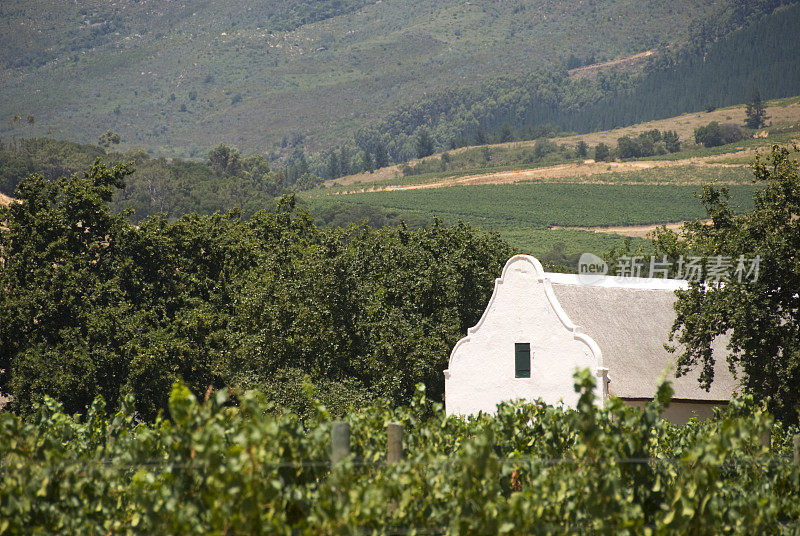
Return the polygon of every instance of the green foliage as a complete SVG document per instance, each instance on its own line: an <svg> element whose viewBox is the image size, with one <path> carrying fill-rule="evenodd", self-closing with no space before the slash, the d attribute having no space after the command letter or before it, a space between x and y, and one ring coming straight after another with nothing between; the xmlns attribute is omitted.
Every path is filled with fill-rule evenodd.
<svg viewBox="0 0 800 536"><path fill-rule="evenodd" d="M182 384L172 386L168 416L149 424L138 423L129 398L116 413L109 414L101 397L79 415L69 416L57 402L46 398L27 421L7 412L0 413L0 458L4 466L0 484L0 533L127 534L386 534L409 533L466 534L730 535L795 534L800 518L800 468L787 457L789 443L798 430L784 428L750 398L736 399L712 420L675 427L657 417L673 393L668 383L660 387L654 399L638 410L612 398L604 409L595 404L593 376L584 370L576 374L575 389L581 394L577 409L564 410L540 403L502 403L494 416L484 414L471 418L445 417L440 404L431 403L423 388L417 391L409 407L363 406L349 413L352 455L334 468L329 463L330 414L312 398L306 420L282 413L255 391L242 394L233 408L224 391L209 392L201 403ZM397 422L404 428L404 459L394 465L385 464L386 423ZM766 433L773 437L769 449L760 443Z"/></svg>
<svg viewBox="0 0 800 536"><path fill-rule="evenodd" d="M765 125L765 121L769 118L766 114L766 110L761 99L760 92L756 89L753 93L750 100L747 105L746 112L746 117L745 124L747 128L755 129L760 128Z"/></svg>
<svg viewBox="0 0 800 536"><path fill-rule="evenodd" d="M576 146L576 156L579 158L586 158L588 155L588 146L586 142L580 139Z"/></svg>
<svg viewBox="0 0 800 536"><path fill-rule="evenodd" d="M765 186L754 193L752 209L737 215L731 207L727 189L704 188L701 199L712 224L707 226L697 222L687 225L681 241L675 233L663 230L656 239L657 249L675 259L684 254L731 257L734 268L741 254L749 258L761 256L756 281L751 277L733 278L724 284L692 285L688 290L680 291L674 333L683 348L677 363L680 373L699 367L701 380L707 384L713 381L713 356L710 344L716 337L726 333L730 336L730 365L739 368L745 390L760 400L769 400L770 409L785 422L797 422L800 397L797 387L800 381L800 341L798 337L797 290L800 286L798 278L797 253L800 242L800 223L796 215L800 212L800 180L797 161L792 159L787 149L774 146L767 158L757 157L753 167L756 181Z"/></svg>
<svg viewBox="0 0 800 536"><path fill-rule="evenodd" d="M606 144L601 142L595 148L595 160L599 162L602 161L609 161L611 158L611 153L610 149Z"/></svg>
<svg viewBox="0 0 800 536"><path fill-rule="evenodd" d="M680 151L681 148L679 138L675 131L666 131L662 132L656 129L641 133L637 137L625 136L619 138L616 153L618 157L623 159L627 158L646 157L665 154Z"/></svg>
<svg viewBox="0 0 800 536"><path fill-rule="evenodd" d="M560 146L547 139L541 139L536 141L537 146L524 145L520 147L499 145L465 148L451 153L447 152L443 153L438 158L426 158L411 164L400 165L400 170L404 177L431 174L442 176L442 172L446 172L446 176L454 176L458 174L472 174L491 170L504 171L511 169L527 169L535 167L563 163L573 161L573 155L571 149L565 145Z"/></svg>
<svg viewBox="0 0 800 536"><path fill-rule="evenodd" d="M115 408L126 393L136 394L138 412L151 419L165 405L167 388L179 378L198 394L212 386L261 387L296 410L300 373L307 374L338 410L378 396L397 403L409 400L415 384L423 381L435 397L443 396L442 374L450 348L479 319L495 278L510 253L507 245L492 234L477 233L465 224L450 227L439 223L413 231L404 228L317 228L308 214L295 209L293 197L284 197L273 212L258 211L246 222L235 212L205 216L190 214L172 222L163 217L148 218L135 226L109 210L108 201L133 169L125 165L108 169L98 161L84 177L75 175L50 182L35 174L22 182L15 193L20 201L0 210L0 249L3 253L0 288L0 392L14 396L12 407L27 414L46 394L60 400L70 412L80 411L99 393ZM243 166L253 169L249 158Z"/></svg>
<svg viewBox="0 0 800 536"><path fill-rule="evenodd" d="M19 182L25 177L32 173L41 173L46 179L53 180L60 176L89 168L96 158L106 155L104 149L93 145L82 145L70 142L43 138L16 139L6 144L0 143L0 192L11 195Z"/></svg>
<svg viewBox="0 0 800 536"><path fill-rule="evenodd" d="M119 144L121 141L121 137L117 134L111 131L112 130L108 130L98 139L98 145L107 148L113 145Z"/></svg>
<svg viewBox="0 0 800 536"><path fill-rule="evenodd" d="M117 193L110 205L116 213L132 209L131 220L138 221L154 214L165 214L171 220L189 212L209 214L215 211L238 208L247 216L264 207L272 204L275 197L290 192L317 187L322 180L308 171L307 163L303 166L292 160L274 170L264 156L257 154L243 157L236 148L221 144L209 151L209 162L203 163L178 159L152 158L139 148L122 153L108 153L102 148L42 138L15 140L7 145L0 145L0 192L11 195L19 182L30 173L39 173L50 180L88 168L96 158L101 158L107 163L119 160L135 162L136 171L127 177L125 188Z"/></svg>
<svg viewBox="0 0 800 536"><path fill-rule="evenodd" d="M353 224L358 225L364 224L377 229L387 226L397 226L403 224L412 229L422 227L431 223L430 219L410 214L401 214L397 211L385 209L374 205L362 204L355 205L346 203L332 203L334 204L317 206L313 211L315 219L321 227L335 226L345 228Z"/></svg>
<svg viewBox="0 0 800 536"><path fill-rule="evenodd" d="M431 155L434 151L433 141L427 129L423 128L417 134L415 143L416 155L417 158L422 158Z"/></svg>
<svg viewBox="0 0 800 536"><path fill-rule="evenodd" d="M536 140L534 147L534 156L539 159L543 158L549 154L556 152L558 150L558 146L552 141L545 138Z"/></svg>
<svg viewBox="0 0 800 536"><path fill-rule="evenodd" d="M714 147L736 142L744 138L746 136L737 125L731 124L720 124L716 121L712 121L707 125L696 128L694 132L694 136L696 143L704 145L706 147Z"/></svg>

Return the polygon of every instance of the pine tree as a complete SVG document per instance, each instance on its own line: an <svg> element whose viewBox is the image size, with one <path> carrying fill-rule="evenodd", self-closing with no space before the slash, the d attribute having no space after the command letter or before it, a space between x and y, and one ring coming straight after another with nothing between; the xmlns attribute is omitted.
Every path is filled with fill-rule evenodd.
<svg viewBox="0 0 800 536"><path fill-rule="evenodd" d="M385 145L382 140L378 140L375 146L375 167L380 168L387 166L389 163L389 158L386 146Z"/></svg>
<svg viewBox="0 0 800 536"><path fill-rule="evenodd" d="M766 119L769 119L766 115L766 110L761 99L759 90L755 89L748 104L747 103L745 124L748 128L755 129L760 128L765 125Z"/></svg>
<svg viewBox="0 0 800 536"><path fill-rule="evenodd" d="M421 128L418 132L415 146L417 157L422 158L433 154L434 150L434 143L427 129Z"/></svg>

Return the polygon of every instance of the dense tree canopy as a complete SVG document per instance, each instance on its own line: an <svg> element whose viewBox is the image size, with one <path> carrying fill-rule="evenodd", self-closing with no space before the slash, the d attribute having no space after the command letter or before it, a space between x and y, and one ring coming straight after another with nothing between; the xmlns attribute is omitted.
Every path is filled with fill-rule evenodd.
<svg viewBox="0 0 800 536"><path fill-rule="evenodd" d="M738 268L737 259L760 257L757 274L741 279L732 277L721 284L693 283L688 290L679 291L675 328L677 340L685 347L678 359L679 373L697 367L702 369L701 379L706 385L713 380L713 357L710 343L719 335L729 333L731 356L728 363L738 368L745 389L760 399L771 398L771 406L777 417L796 423L800 406L800 324L800 295L800 262L798 258L800 245L800 179L797 162L787 149L775 146L768 157L755 159L754 170L756 181L765 186L754 195L754 209L738 216L728 203L726 189L705 188L701 197L713 224L705 225L700 222L686 225L683 240L674 232L663 229L655 240L659 251L675 259L683 255L701 255L710 260L718 256L732 264L732 269Z"/></svg>
<svg viewBox="0 0 800 536"><path fill-rule="evenodd" d="M109 209L108 203L133 168L121 164L110 168L97 161L88 173L49 181L35 174L21 182L14 195L21 201L0 210L0 249L3 253L0 290L0 391L13 395L12 407L25 412L46 394L62 401L68 411L79 411L99 393L114 407L125 393L135 393L138 411L149 418L165 406L170 384L180 378L199 395L210 386L241 388L258 386L283 405L302 412L302 382L316 384L324 401L335 411L345 411L347 404L380 397L396 402L408 401L417 382L425 382L433 396L443 396L443 372L451 346L477 321L510 248L495 235L479 233L465 225L447 226L438 223L413 231L403 226L378 230L363 226L318 229L309 215L295 208L294 197L284 197L272 212L260 211L244 221L237 212L187 215L172 222L158 215L135 226Z"/></svg>
<svg viewBox="0 0 800 536"><path fill-rule="evenodd" d="M108 151L102 147L44 138L27 139L16 139L7 144L0 143L0 193L12 195L17 184L30 173L36 172L51 180L88 168L96 158L102 158L107 164L118 160L135 162L136 171L126 178L125 188L116 191L110 205L114 212L131 210L130 219L138 221L154 214L163 214L173 219L190 212L209 214L216 211L240 208L246 216L265 206L273 203L274 198L286 193L313 188L319 185L321 179L310 172L304 155L295 155L282 165L271 166L269 161L261 154L241 155L235 147L223 144L210 149L207 162L190 161L179 159L154 158L139 148L120 153Z"/></svg>

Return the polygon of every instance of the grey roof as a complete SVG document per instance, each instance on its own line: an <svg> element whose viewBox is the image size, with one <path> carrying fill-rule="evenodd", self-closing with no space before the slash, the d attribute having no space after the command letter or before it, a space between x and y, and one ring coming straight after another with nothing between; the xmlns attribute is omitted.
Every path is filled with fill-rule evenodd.
<svg viewBox="0 0 800 536"><path fill-rule="evenodd" d="M738 383L729 369L726 358L727 337L720 337L714 342L715 374L710 391L706 391L698 385L699 370L676 379L674 364L680 350L670 354L664 347L676 316L673 306L677 298L673 290L669 288L632 288L621 286L598 286L566 283L571 278L552 277L552 288L560 304L571 320L598 344L602 352L605 366L609 369L609 393L622 398L652 398L659 378L669 368L668 379L672 381L676 399L711 401L729 400Z"/></svg>

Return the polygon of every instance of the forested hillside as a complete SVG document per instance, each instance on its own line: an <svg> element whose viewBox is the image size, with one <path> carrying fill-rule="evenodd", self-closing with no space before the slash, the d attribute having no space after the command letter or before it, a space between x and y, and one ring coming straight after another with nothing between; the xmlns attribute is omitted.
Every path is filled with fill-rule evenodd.
<svg viewBox="0 0 800 536"><path fill-rule="evenodd" d="M127 212L131 220L137 221L158 213L172 219L191 212L205 214L237 208L246 216L273 204L273 199L280 195L312 188L321 184L321 178L312 174L303 154L299 153L273 169L263 155L241 155L237 149L221 144L210 150L204 161L154 158L141 149L118 152L110 148L44 138L20 138L5 144L0 141L0 194L14 195L17 185L29 174L41 174L45 179L53 181L64 175L82 174L97 158L110 165L119 161L132 162L136 169L126 180L124 188L115 192L109 205L114 212Z"/></svg>
<svg viewBox="0 0 800 536"><path fill-rule="evenodd" d="M781 8L720 40L701 48L690 49L674 54L665 53L655 58L645 74L632 91L619 91L565 122L565 128L583 131L602 130L641 121L669 117L686 112L725 106L748 101L755 89L768 99L800 94L800 40L796 38L796 30L800 24L800 5L795 4Z"/></svg>
<svg viewBox="0 0 800 536"><path fill-rule="evenodd" d="M707 17L719 17L733 6L749 4L740 0L714 1L643 2L633 7L627 2L506 1L414 0L299 2L155 2L85 0L75 3L12 0L0 4L0 94L1 135L52 136L90 143L108 129L118 132L129 146L142 146L164 156L199 156L223 140L247 152L275 150L287 155L298 145L313 151L339 144L365 125L382 120L400 105L410 105L446 89L475 87L495 77L566 66L571 57L602 61L689 39L691 23ZM23 122L7 124L18 114Z"/></svg>
<svg viewBox="0 0 800 536"><path fill-rule="evenodd" d="M746 102L757 89L765 99L800 94L800 40L793 38L800 21L800 4L785 6L767 15L774 6L756 4L747 6L748 17L738 12L713 22L705 20L694 27L690 42L681 47L664 47L654 55L640 76L621 71L600 72L594 79L572 80L565 70L552 70L494 79L472 88L455 87L399 108L377 125L360 130L350 143L323 156L319 165L319 173L327 178L362 171L370 166L378 167L385 161L401 162L456 147L549 137L564 131L581 133L612 128L697 111Z"/></svg>

